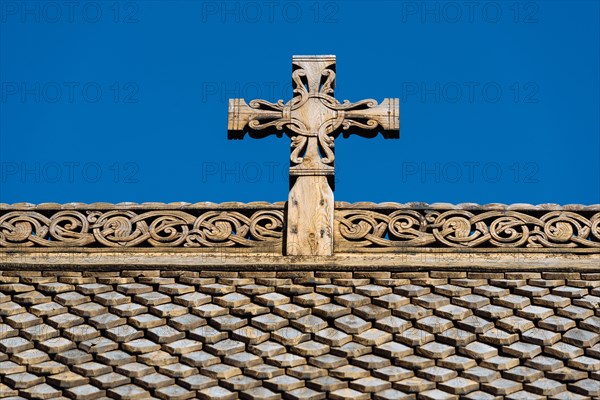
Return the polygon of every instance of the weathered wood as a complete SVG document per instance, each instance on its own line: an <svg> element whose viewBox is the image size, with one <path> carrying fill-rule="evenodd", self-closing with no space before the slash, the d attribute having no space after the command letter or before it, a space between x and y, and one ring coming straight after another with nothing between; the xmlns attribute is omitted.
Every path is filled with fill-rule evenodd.
<svg viewBox="0 0 600 400"><path fill-rule="evenodd" d="M399 138L399 99L386 99L380 104L370 98L352 104L346 100L342 103L334 98L336 56L294 56L292 77L294 97L285 104L282 99L276 103L260 100L253 100L248 104L242 99L231 99L229 103L228 134L230 139L241 139L248 131L252 136L259 137L284 132L291 137L290 176L290 191L288 200L286 253L292 255L333 255L333 201L334 179L334 140L342 131L347 132L351 130L355 133L370 137L379 132L386 138ZM330 190L324 189L327 184Z"/></svg>
<svg viewBox="0 0 600 400"><path fill-rule="evenodd" d="M230 250L210 249L178 249L174 250L150 249L103 249L83 248L70 251L56 251L37 249L19 249L15 251L0 253L0 270L47 270L51 269L84 270L116 270L141 268L160 269L209 270L344 270L348 271L363 270L407 271L424 270L453 270L550 271L554 270L569 271L600 271L600 253L575 254L564 251L528 252L524 248L514 252L500 251L483 251L483 249L470 249L466 251L450 251L446 249L412 249L408 252L398 253L339 253L332 256L284 256L274 253L269 254L254 252L250 249L240 249L236 252Z"/></svg>
<svg viewBox="0 0 600 400"><path fill-rule="evenodd" d="M569 211L565 210L543 211L520 211L482 208L469 210L452 208L441 209L381 208L377 209L353 207L335 210L335 252L356 251L394 251L401 248L412 247L445 247L461 249L479 248L522 249L570 249L574 252L587 248L600 252L600 213L592 211Z"/></svg>
<svg viewBox="0 0 600 400"><path fill-rule="evenodd" d="M333 255L334 235L332 228L334 221L334 208L333 193L324 176L299 176L289 193L289 200L287 209L286 250L286 255L303 255L307 254L322 255Z"/></svg>
<svg viewBox="0 0 600 400"><path fill-rule="evenodd" d="M571 204L563 206L548 204L539 205L465 204L385 203L377 204L364 202L353 204L338 202L333 205L331 190L324 176L299 176L290 192L289 215L284 217L284 203L178 203L111 204L103 203L84 204L80 203L27 205L23 204L0 204L0 251L21 248L119 248L123 249L151 247L160 248L214 248L235 253L240 248L251 248L257 251L296 255L295 243L303 241L311 246L323 246L316 251L329 254L331 242L330 220L334 215L333 252L400 252L426 248L442 248L475 251L500 251L600 253L600 206ZM286 252L282 245L284 236L288 237L290 251ZM300 221L308 227L303 230L289 221ZM316 240L309 232L319 232Z"/></svg>

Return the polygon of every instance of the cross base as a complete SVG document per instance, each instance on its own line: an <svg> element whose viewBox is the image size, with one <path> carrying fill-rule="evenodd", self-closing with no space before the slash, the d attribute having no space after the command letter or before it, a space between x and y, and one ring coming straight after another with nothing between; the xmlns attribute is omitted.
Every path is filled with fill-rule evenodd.
<svg viewBox="0 0 600 400"><path fill-rule="evenodd" d="M290 256L301 255L309 255L328 256L333 255L334 196L326 176L299 176L290 190L288 199L287 210L286 255Z"/></svg>

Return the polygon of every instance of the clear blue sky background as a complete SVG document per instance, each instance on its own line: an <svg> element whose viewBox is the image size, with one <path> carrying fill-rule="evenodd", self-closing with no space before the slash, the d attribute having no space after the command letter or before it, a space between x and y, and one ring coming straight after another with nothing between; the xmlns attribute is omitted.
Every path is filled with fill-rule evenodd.
<svg viewBox="0 0 600 400"><path fill-rule="evenodd" d="M0 77L2 84L0 119L0 202L243 201L287 199L288 137L227 141L227 99L231 97L289 99L292 54L337 54L337 98L354 101L366 98L400 97L401 101L401 140L352 138L336 140L337 200L358 201L517 203L600 203L599 74L599 1L482 1L471 7L462 2L360 1L239 2L203 1L81 1L74 8L62 2L1 0Z"/></svg>

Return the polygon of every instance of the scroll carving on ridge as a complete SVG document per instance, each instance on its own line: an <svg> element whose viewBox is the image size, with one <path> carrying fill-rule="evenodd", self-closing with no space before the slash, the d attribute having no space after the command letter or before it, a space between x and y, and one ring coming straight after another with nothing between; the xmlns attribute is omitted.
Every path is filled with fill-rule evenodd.
<svg viewBox="0 0 600 400"><path fill-rule="evenodd" d="M513 211L486 211L474 212L466 210L402 210L376 211L365 209L354 209L350 210L336 210L336 239L344 249L388 249L408 247L485 248L522 248L537 249L544 248L563 249L600 248L600 213L580 213L569 211L550 211L542 214Z"/></svg>
<svg viewBox="0 0 600 400"><path fill-rule="evenodd" d="M223 209L138 209L116 208L104 210L80 208L69 210L0 210L0 248L72 248L95 247L132 248L164 247L171 248L247 247L252 248L281 246L285 222L282 206L267 208ZM597 210L577 211L560 209L546 210L497 210L395 208L383 209L374 207L348 208L341 207L335 210L335 230L336 248L340 251L392 251L399 248L510 249L516 248L534 251L542 249L589 250L600 251L600 214Z"/></svg>
<svg viewBox="0 0 600 400"><path fill-rule="evenodd" d="M212 210L200 212L173 210L156 210L141 212L115 209L110 211L78 210L60 211L49 215L36 211L12 211L0 216L0 247L187 247L246 247L281 246L283 226L283 210L250 210L246 212L227 210Z"/></svg>

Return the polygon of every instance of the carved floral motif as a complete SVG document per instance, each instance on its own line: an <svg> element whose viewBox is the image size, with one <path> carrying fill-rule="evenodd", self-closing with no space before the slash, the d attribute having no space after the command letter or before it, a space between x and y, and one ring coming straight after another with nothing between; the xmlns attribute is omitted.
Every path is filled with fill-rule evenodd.
<svg viewBox="0 0 600 400"><path fill-rule="evenodd" d="M585 217L582 213L558 210L543 213L535 212L530 213L515 211L481 211L477 212L465 210L393 210L388 212L363 209L336 210L335 217L339 227L337 238L350 246L371 248L414 247L443 247L462 248L485 247L510 248L600 248L600 212Z"/></svg>
<svg viewBox="0 0 600 400"><path fill-rule="evenodd" d="M0 247L180 247L184 248L281 246L284 228L284 213L282 209L267 208L182 210L176 209L125 209L77 210L7 210L0 212ZM512 210L414 209L339 208L335 210L336 229L335 236L336 247L347 249L389 249L407 247L455 248L552 248L557 249L600 248L600 211L544 210Z"/></svg>
<svg viewBox="0 0 600 400"><path fill-rule="evenodd" d="M13 211L0 215L0 247L94 247L98 246L115 247L253 247L264 245L277 245L281 243L283 228L283 210L246 210L242 211L222 210L205 210L198 212L174 210L158 210L142 212L115 209L107 211L78 210L60 211L49 214L36 211Z"/></svg>

